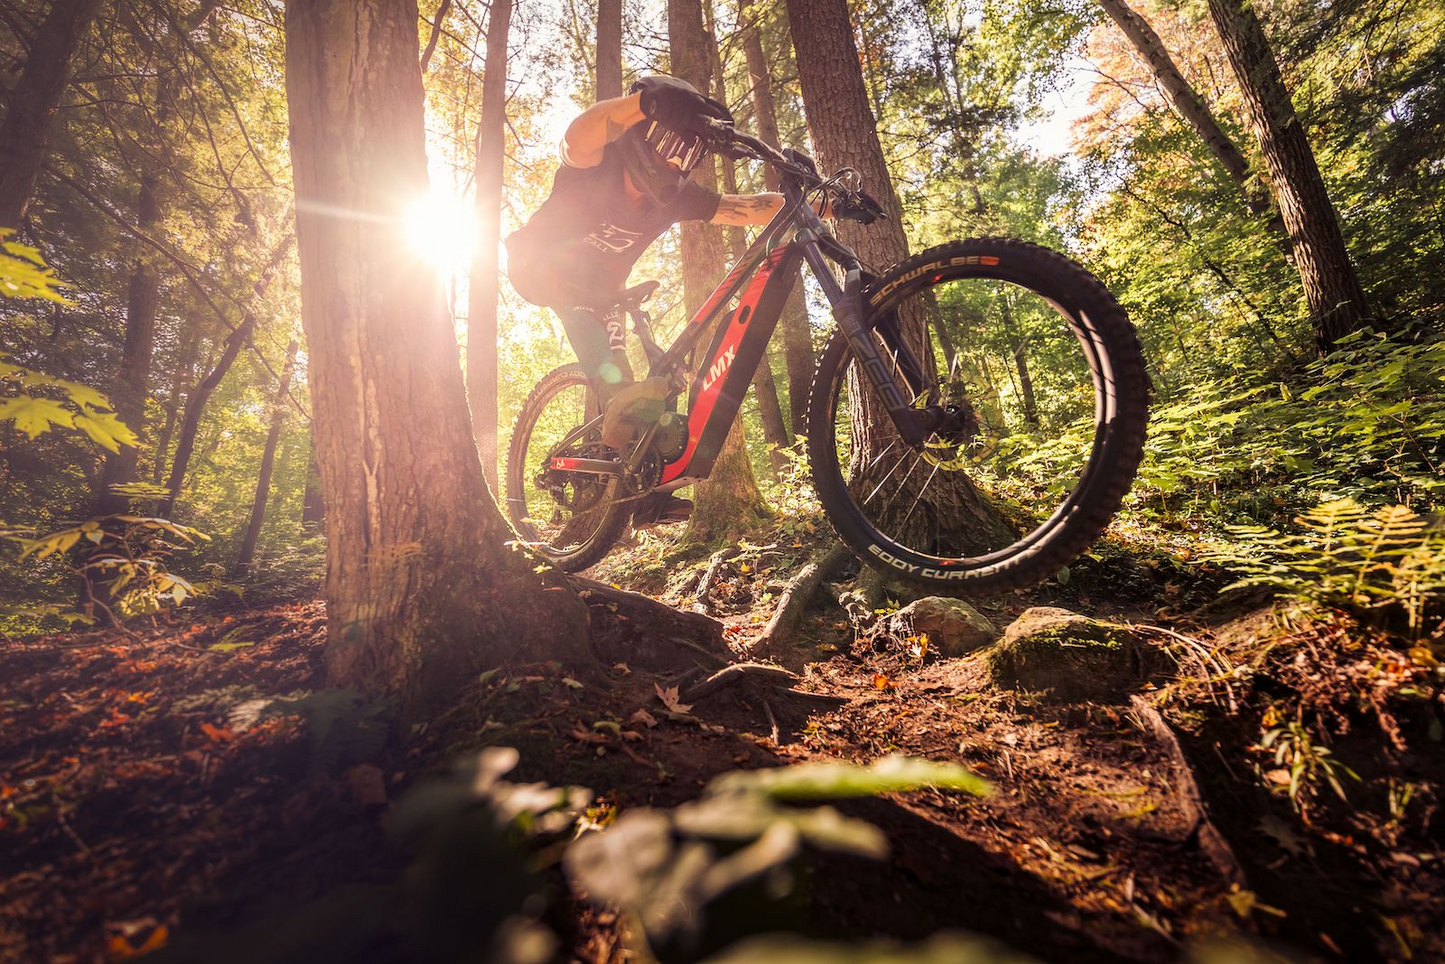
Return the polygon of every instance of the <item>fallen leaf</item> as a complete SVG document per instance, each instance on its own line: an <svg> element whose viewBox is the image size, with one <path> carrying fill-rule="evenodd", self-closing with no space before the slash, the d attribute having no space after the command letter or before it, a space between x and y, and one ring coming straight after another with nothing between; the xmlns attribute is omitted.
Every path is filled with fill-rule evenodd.
<svg viewBox="0 0 1445 964"><path fill-rule="evenodd" d="M681 704L679 700L679 689L676 685L665 689L655 682L654 686L657 696L667 709L675 713L686 715L691 708L693 704Z"/></svg>
<svg viewBox="0 0 1445 964"><path fill-rule="evenodd" d="M633 722L642 724L648 727L655 727L658 721L644 709L639 709L629 718L629 722Z"/></svg>
<svg viewBox="0 0 1445 964"><path fill-rule="evenodd" d="M215 743L224 743L234 739L235 735L233 731L228 727L217 727L209 723L203 722L200 728L210 742Z"/></svg>
<svg viewBox="0 0 1445 964"><path fill-rule="evenodd" d="M146 927L154 923L153 919L147 918L142 921L120 925L122 932L110 934L106 940L107 960L113 962L127 961L159 950L166 946L168 939L168 929L165 924L155 925L139 943L132 943L132 939L144 932Z"/></svg>

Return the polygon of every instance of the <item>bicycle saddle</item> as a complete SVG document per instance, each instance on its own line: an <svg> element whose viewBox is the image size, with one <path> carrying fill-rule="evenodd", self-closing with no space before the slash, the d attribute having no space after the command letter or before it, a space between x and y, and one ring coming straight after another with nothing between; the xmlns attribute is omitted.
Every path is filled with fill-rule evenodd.
<svg viewBox="0 0 1445 964"><path fill-rule="evenodd" d="M659 281L654 280L641 283L625 289L618 296L617 306L626 309L633 309L638 308L654 294L660 285Z"/></svg>

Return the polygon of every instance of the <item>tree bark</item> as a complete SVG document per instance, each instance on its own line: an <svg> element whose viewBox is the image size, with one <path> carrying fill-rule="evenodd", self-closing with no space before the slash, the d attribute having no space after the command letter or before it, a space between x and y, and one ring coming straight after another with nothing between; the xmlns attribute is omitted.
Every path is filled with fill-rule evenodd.
<svg viewBox="0 0 1445 964"><path fill-rule="evenodd" d="M705 542L740 532L752 524L766 511L753 476L742 419L737 419L733 425L715 463L710 477L694 487L695 509L686 533L689 540ZM699 92L712 89L708 34L704 26L700 0L668 0L668 22L672 74L691 83ZM688 222L682 225L681 251L683 264L684 303L689 316L695 313L705 301L713 286L722 279L726 265L724 240L721 226ZM710 157L693 172L692 179L716 191L718 184L715 159ZM704 335L700 343L704 347L709 344L716 327Z"/></svg>
<svg viewBox="0 0 1445 964"><path fill-rule="evenodd" d="M1249 0L1209 0L1208 6L1244 98L1251 128L1259 142L1270 177L1270 184L1290 239L1309 308L1317 347L1321 354L1328 353L1338 339L1369 324L1370 317L1368 302L1346 248L1340 226L1312 151L1296 113L1264 30Z"/></svg>
<svg viewBox="0 0 1445 964"><path fill-rule="evenodd" d="M249 570L264 520L277 447L286 414L286 402L299 348L299 342L294 336L288 344L285 362L273 401L269 431L263 451L252 509L244 537L233 566L233 574L244 575Z"/></svg>
<svg viewBox="0 0 1445 964"><path fill-rule="evenodd" d="M596 61L596 99L600 100L619 97L623 94L622 32L622 0L599 0L597 18Z"/></svg>
<svg viewBox="0 0 1445 964"><path fill-rule="evenodd" d="M823 172L851 166L860 172L864 186L883 206L888 218L869 226L841 220L835 227L839 238L855 250L865 264L886 266L908 257L908 247L902 224L902 210L890 178L864 81L846 0L786 0L806 118ZM945 473L946 478L911 481L912 471L903 482L920 486L916 491L901 486L893 503L910 506L908 516L899 524L912 522L912 530L928 527L947 532L965 550L987 549L1010 530L999 514L961 472ZM880 457L897 437L897 430L870 388L865 388L855 372L849 371L853 447L852 486L872 486L864 467L878 466ZM898 314L903 336L924 359L933 355L924 352L929 321L922 303ZM912 511L921 501L926 512Z"/></svg>
<svg viewBox="0 0 1445 964"><path fill-rule="evenodd" d="M399 733L444 705L456 688L482 670L514 660L558 659L591 676L596 665L586 646L586 608L558 573L504 544L513 535L488 493L471 428L458 350L440 283L394 228L409 201L428 190L415 0L288 0L286 7L286 81L297 204L302 303L318 459L328 509L327 684L393 700L399 711ZM334 210L357 212L362 217L334 218Z"/></svg>
<svg viewBox="0 0 1445 964"><path fill-rule="evenodd" d="M513 0L493 0L488 24L481 109L475 153L475 208L479 234L470 271L466 379L476 443L486 479L494 497L498 492L497 421L498 417L497 319L499 288L499 246L506 123L507 48Z"/></svg>
<svg viewBox="0 0 1445 964"><path fill-rule="evenodd" d="M150 373L160 295L160 274L152 252L140 247L128 284L126 324L120 369L111 395L117 416L139 435L143 435L145 406L150 386ZM112 486L134 481L140 450L135 447L124 447L106 457L96 489L93 514L104 515L124 512L129 504L128 497L112 492ZM154 174L142 176L136 207L138 228L149 233L160 220L160 187Z"/></svg>
<svg viewBox="0 0 1445 964"><path fill-rule="evenodd" d="M802 281L802 269L799 265L790 295L784 305L779 324L783 336L792 436L800 436L806 433L806 409L816 362ZM759 138L776 149L782 149L770 69L752 0L741 0L739 14L743 45L748 69L753 106ZM780 191L780 176L771 166L764 166L764 180L770 191Z"/></svg>
<svg viewBox="0 0 1445 964"><path fill-rule="evenodd" d="M1026 337L1013 312L1009 297L1006 292L1000 297L999 302L1003 326L1019 381L1019 386L1024 408L1024 418L1026 423L1035 428L1040 425L1034 390L1026 355Z"/></svg>
<svg viewBox="0 0 1445 964"><path fill-rule="evenodd" d="M325 522L325 501L321 490L320 473L313 430L308 442L309 454L301 520L303 530L313 532L320 530Z"/></svg>
<svg viewBox="0 0 1445 964"><path fill-rule="evenodd" d="M0 227L19 227L25 217L49 144L55 115L70 75L71 65L80 40L85 35L99 5L99 0L55 0L49 12L36 31L20 77L9 93L7 114L0 128Z"/></svg>
<svg viewBox="0 0 1445 964"><path fill-rule="evenodd" d="M180 345L165 406L165 420L157 436L152 458L151 481L159 486L165 473L167 456L176 421L182 409L183 398L187 395L194 373L199 336L194 329L194 322L189 321L181 328L179 336Z"/></svg>
<svg viewBox="0 0 1445 964"><path fill-rule="evenodd" d="M257 316L248 309L241 324L227 337L220 356L212 370L200 381L188 395L175 454L172 460L166 484L168 493L160 502L156 510L158 516L169 519L179 498L196 440L203 411L211 396L229 371L241 351L251 337L257 324ZM263 297L272 279L284 260L294 239L294 234L289 233L272 253L271 259L254 285L254 293L257 300Z"/></svg>
<svg viewBox="0 0 1445 964"><path fill-rule="evenodd" d="M775 474L789 462L782 450L791 448L792 440L782 413L776 384L766 353L753 377L752 384L757 402L765 439L769 446L769 462ZM711 95L721 102L727 101L722 66L715 33L709 21L708 39L713 86ZM741 226L724 226L723 230L731 260L736 263L746 251L746 233ZM723 194L737 194L739 190L735 162L729 158L719 157Z"/></svg>
<svg viewBox="0 0 1445 964"><path fill-rule="evenodd" d="M1266 192L1258 179L1251 177L1248 161L1233 141L1223 130L1202 98L1182 75L1163 43L1146 19L1131 8L1125 0L1099 0L1100 4L1147 63L1163 96L1183 122L1201 138L1211 153L1242 191L1249 210L1257 216L1271 219L1282 234L1283 228L1271 206Z"/></svg>

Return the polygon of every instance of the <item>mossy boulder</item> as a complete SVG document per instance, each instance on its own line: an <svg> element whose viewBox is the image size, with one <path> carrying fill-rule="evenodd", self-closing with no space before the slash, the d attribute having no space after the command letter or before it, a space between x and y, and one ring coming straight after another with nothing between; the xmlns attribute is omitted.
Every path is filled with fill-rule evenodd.
<svg viewBox="0 0 1445 964"><path fill-rule="evenodd" d="M1000 635L997 627L969 604L960 600L941 597L925 597L910 604L888 618L886 628L891 635L900 638L927 634L931 651L942 657L957 657L981 648L993 642Z"/></svg>
<svg viewBox="0 0 1445 964"><path fill-rule="evenodd" d="M1055 607L1034 607L1024 612L1005 629L1003 639L987 654L986 663L991 681L997 686L1047 692L1052 698L1065 701L1122 699L1140 679L1136 640L1126 629Z"/></svg>

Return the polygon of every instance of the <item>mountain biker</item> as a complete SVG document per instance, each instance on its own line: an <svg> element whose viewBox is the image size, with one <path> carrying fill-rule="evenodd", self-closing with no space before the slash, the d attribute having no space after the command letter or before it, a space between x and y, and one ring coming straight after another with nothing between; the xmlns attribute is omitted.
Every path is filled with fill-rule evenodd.
<svg viewBox="0 0 1445 964"><path fill-rule="evenodd" d="M727 107L678 78L657 74L635 82L624 97L602 100L571 121L560 146L561 161L549 196L525 225L507 238L509 278L521 298L555 312L605 412L603 441L618 447L615 430L648 401L636 396L646 386L633 384L623 350L623 325L617 302L632 267L644 250L674 223L690 220L737 226L766 224L785 202L782 194L722 195L687 179L708 152L702 132L709 120L733 121ZM636 525L682 520L691 511L691 502L669 496L648 496L634 515Z"/></svg>

